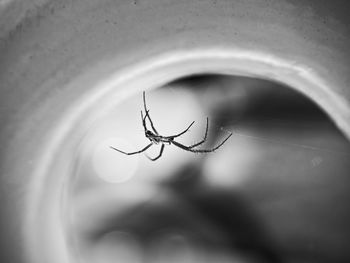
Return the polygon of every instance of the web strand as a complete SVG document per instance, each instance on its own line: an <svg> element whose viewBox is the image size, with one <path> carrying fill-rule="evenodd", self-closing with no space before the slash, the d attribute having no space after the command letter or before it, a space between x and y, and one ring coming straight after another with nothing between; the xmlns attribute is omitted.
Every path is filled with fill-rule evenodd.
<svg viewBox="0 0 350 263"><path fill-rule="evenodd" d="M334 153L347 156L350 156L350 152L343 151L339 151L320 147L317 147L305 144L291 143L283 142L285 141L271 139L266 137L249 135L243 133L237 132L237 129L233 129L232 134L233 132L233 136L237 136L254 139L256 140L279 144L289 146L299 147L305 149L315 151L320 151L330 153ZM228 130L222 127L219 129L222 131L227 131L228 133Z"/></svg>

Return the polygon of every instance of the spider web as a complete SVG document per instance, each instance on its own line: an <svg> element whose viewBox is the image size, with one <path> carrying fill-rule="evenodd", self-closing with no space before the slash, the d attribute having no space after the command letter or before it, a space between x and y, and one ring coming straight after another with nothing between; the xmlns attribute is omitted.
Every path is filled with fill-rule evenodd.
<svg viewBox="0 0 350 263"><path fill-rule="evenodd" d="M242 133L239 129L239 128L238 124L235 125L229 128L222 126L216 126L217 129L226 133L232 132L234 136L232 137L237 136L254 140L262 141L270 143L288 146L290 146L302 148L308 150L325 152L329 153L333 153L346 156L350 156L350 152L338 150L330 149L323 147L318 147L307 144L301 143L294 143L286 142L281 139L275 139L265 136L249 135L246 133ZM279 121L278 124L289 124L292 122L285 121L287 122ZM254 123L258 124L260 122L249 122L249 124L253 124Z"/></svg>

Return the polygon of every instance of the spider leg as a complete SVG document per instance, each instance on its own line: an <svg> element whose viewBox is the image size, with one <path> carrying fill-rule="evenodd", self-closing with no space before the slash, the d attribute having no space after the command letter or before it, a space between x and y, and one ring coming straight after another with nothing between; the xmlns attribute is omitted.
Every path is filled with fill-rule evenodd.
<svg viewBox="0 0 350 263"><path fill-rule="evenodd" d="M189 151L195 153L206 153L213 152L222 146L232 135L232 133L230 133L221 143L214 147L210 149L194 149L190 147L192 146L186 146L182 144L175 141L172 141L173 144L178 147L186 151Z"/></svg>
<svg viewBox="0 0 350 263"><path fill-rule="evenodd" d="M206 141L208 133L208 116L206 119L206 128L204 138L200 141L192 145L186 147L190 148L193 148L202 144ZM187 129L182 132L178 134L173 136L168 136L164 138L175 138L180 136L189 130L189 128L194 124L194 120L188 127Z"/></svg>
<svg viewBox="0 0 350 263"><path fill-rule="evenodd" d="M162 143L159 154L157 157L153 158L152 158L147 155L146 155L148 159L152 160L150 161L155 161L161 157L164 150L165 145L163 144Z"/></svg>
<svg viewBox="0 0 350 263"><path fill-rule="evenodd" d="M146 111L146 115L144 116L143 117L143 112L141 109L141 116L142 122L145 132L148 130L147 127L146 123L146 119L149 115L149 110Z"/></svg>
<svg viewBox="0 0 350 263"><path fill-rule="evenodd" d="M146 117L143 116L143 113L141 109L141 116L142 122L144 129L145 133L147 131L146 122L145 121ZM147 116L147 111L146 114Z"/></svg>
<svg viewBox="0 0 350 263"><path fill-rule="evenodd" d="M142 149L138 151L132 152L128 152L130 153L122 151L111 146L109 147L112 148L114 150L115 150L126 155L132 155L144 152L145 151L153 145L153 143L148 144L146 147L145 147Z"/></svg>
<svg viewBox="0 0 350 263"><path fill-rule="evenodd" d="M193 148L198 146L204 143L207 139L209 124L208 117L206 119L206 128L204 138L200 141L196 143L189 146L187 147L192 148Z"/></svg>
<svg viewBox="0 0 350 263"><path fill-rule="evenodd" d="M165 136L163 137L167 139L179 137L180 136L187 132L190 128L195 122L194 120L186 129L178 134L170 136Z"/></svg>
<svg viewBox="0 0 350 263"><path fill-rule="evenodd" d="M148 118L148 119L154 132L158 135L159 135L159 134L155 128L152 120L149 114L149 110L147 110L145 95L145 91L143 91L143 97L144 109L146 113L145 119L147 116Z"/></svg>

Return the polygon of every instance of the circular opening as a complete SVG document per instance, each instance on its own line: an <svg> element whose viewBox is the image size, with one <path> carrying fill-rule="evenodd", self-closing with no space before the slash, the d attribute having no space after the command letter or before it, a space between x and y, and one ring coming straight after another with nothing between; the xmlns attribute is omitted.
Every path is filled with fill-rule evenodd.
<svg viewBox="0 0 350 263"><path fill-rule="evenodd" d="M245 261L266 259L277 261L281 258L332 258L333 262L347 258L347 233L343 219L348 217L348 209L341 204L347 204L347 175L348 143L323 112L296 90L307 95L331 116L333 121L345 134L349 135L348 110L344 100L327 88L328 82L306 67L265 54L220 48L216 49L201 49L165 53L149 58L140 58L139 62L122 68L113 68L113 63L102 63L68 83L67 90L85 90L75 99L70 97L71 108L66 108L50 129L47 142L40 150L39 165L33 168L30 185L31 195L27 201L28 211L23 232L29 259L33 262L59 262L103 260L93 254L103 236L115 231L132 235L145 261L153 255L147 245L154 242L147 237L158 231L169 231L173 234L181 234L197 256L206 255L213 260L229 261L233 258ZM142 154L122 157L110 147L125 151L143 149L150 141L145 137L140 113L143 103L142 90L146 91L147 104L155 125L162 135L174 135L184 130L193 120L197 123L177 140L187 147L200 142L205 135L207 116L209 120L208 137L201 147L211 150L233 132L231 137L214 153L197 154L166 144L161 157L154 163ZM157 144L147 149L146 155L154 159L161 151L161 142L153 139ZM257 78L258 75L293 87L294 91L283 85ZM336 208L337 217L333 217L327 212ZM286 125L273 119L279 119L287 119ZM235 239L226 237L229 229ZM156 87L164 87L153 92L148 91Z"/></svg>
<svg viewBox="0 0 350 263"><path fill-rule="evenodd" d="M348 259L347 248L349 233L347 226L350 210L345 204L349 198L349 168L350 145L326 114L314 103L303 95L281 84L261 79L213 74L202 74L179 79L163 86L159 89L145 92L147 107L155 129L162 137L178 134L195 121L188 132L175 138L186 150L164 140L164 150L159 160L151 161L147 157L154 158L160 154L161 142L152 144L145 152L129 155L116 151L113 147L125 152L133 152L141 150L151 142L146 136L140 112L145 116L142 92L126 97L98 119L87 130L78 150L73 179L70 186L67 206L70 216L66 234L71 238L68 244L74 252L76 259L82 262L256 262L315 261L325 258L335 262ZM193 153L187 149L213 149L231 133L231 137L213 153ZM189 148L205 137L207 116L209 121L207 138L199 147ZM147 129L154 132L147 118Z"/></svg>

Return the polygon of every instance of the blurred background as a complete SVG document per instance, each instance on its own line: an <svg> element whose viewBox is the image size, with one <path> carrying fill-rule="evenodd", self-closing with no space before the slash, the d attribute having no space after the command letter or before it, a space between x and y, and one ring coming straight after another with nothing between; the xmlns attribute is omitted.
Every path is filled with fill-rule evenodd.
<svg viewBox="0 0 350 263"><path fill-rule="evenodd" d="M92 126L81 144L74 169L73 183L70 187L70 212L69 241L73 251L82 262L106 263L113 262L180 262L186 263L209 262L345 262L350 262L350 231L348 227L350 220L350 182L349 171L350 145L328 117L318 106L303 95L278 83L260 79L219 75L198 75L175 81L155 90L146 92L146 101L155 126L161 135L167 136L179 133L195 120L189 132L178 138L179 142L189 145L201 140L205 134L206 117L210 118L208 140L201 148L212 148L231 132L232 136L223 146L213 153L199 154L188 152L171 145L166 145L162 158L152 163L143 153L127 156L111 149L110 146L129 152L141 149L149 143L144 134L139 111L143 109L142 92L126 99ZM150 156L158 156L160 145L154 145L145 152Z"/></svg>
<svg viewBox="0 0 350 263"><path fill-rule="evenodd" d="M63 0L0 0L0 195L1 205L0 228L0 262L31 263L188 262L315 262L319 263L350 262L349 197L349 166L350 146L338 127L350 138L350 41L348 0L308 0ZM202 148L211 148L232 132L230 139L214 153L194 154L167 144L161 159L151 163L144 154L126 156L113 150L110 146L126 151L135 151L148 145L141 122L142 89L146 89L146 100L155 125L162 135L176 134L195 121L189 132L177 139L186 146L199 141L204 137L207 116L209 120L209 138ZM267 80L221 75L225 74L269 78L290 84L291 88ZM159 153L160 145L153 145L146 154L153 157ZM312 101L306 98L306 93L332 116L332 120ZM181 75L188 77L168 83Z"/></svg>

